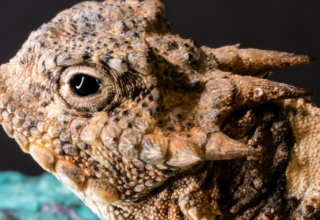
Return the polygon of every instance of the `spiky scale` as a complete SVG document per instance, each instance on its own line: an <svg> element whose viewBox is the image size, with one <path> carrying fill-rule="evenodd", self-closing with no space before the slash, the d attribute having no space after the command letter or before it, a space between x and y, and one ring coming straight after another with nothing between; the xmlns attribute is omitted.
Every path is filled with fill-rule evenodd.
<svg viewBox="0 0 320 220"><path fill-rule="evenodd" d="M261 77L272 72L289 67L302 65L311 63L315 61L315 58L301 55L298 55L281 52L253 49L241 49L240 44L236 44L238 45L229 46L213 49L207 47L203 47L204 51L210 56L212 56L216 62L216 67L224 71L229 71L241 75L249 75L257 77Z"/></svg>

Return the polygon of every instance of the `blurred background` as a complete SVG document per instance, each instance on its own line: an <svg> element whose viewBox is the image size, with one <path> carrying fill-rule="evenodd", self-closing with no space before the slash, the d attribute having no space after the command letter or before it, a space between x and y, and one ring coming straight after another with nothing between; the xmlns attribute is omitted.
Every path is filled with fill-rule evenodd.
<svg viewBox="0 0 320 220"><path fill-rule="evenodd" d="M282 51L318 57L319 61L307 66L296 67L276 72L269 79L279 82L283 82L315 92L313 99L318 106L320 106L320 88L319 83L320 77L320 0L301 1L283 0L270 0L266 1L248 0L165 0L166 16L173 25L176 32L184 38L193 38L201 45L216 47L241 43L243 48L255 48ZM0 6L0 63L6 63L15 55L27 38L30 32L37 29L40 25L49 21L59 12L81 1L77 0L12 0L8 1L1 1ZM0 132L0 171L14 170L30 175L37 175L44 172L29 155L22 153L19 146L3 132L1 127Z"/></svg>

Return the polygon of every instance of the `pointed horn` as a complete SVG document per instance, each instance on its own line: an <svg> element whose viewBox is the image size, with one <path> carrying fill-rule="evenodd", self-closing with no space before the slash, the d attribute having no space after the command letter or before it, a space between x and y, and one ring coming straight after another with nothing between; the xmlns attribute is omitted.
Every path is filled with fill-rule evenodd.
<svg viewBox="0 0 320 220"><path fill-rule="evenodd" d="M258 154L257 150L239 142L230 138L226 135L220 132L212 134L211 134L210 138L205 148L205 159L208 160L226 160L233 159L250 156L254 156Z"/></svg>
<svg viewBox="0 0 320 220"><path fill-rule="evenodd" d="M228 78L232 79L235 86L235 97L233 98L234 102L233 101L235 109L242 108L253 107L259 104L267 103L273 101L286 99L293 98L307 97L313 95L313 92L307 91L303 89L292 86L286 84L274 82L269 80L256 78L254 77L233 75Z"/></svg>
<svg viewBox="0 0 320 220"><path fill-rule="evenodd" d="M167 164L174 167L186 167L200 162L203 161L204 157L203 149L191 142L186 140L182 140L178 138L173 135L172 135L168 138L170 139L169 154Z"/></svg>
<svg viewBox="0 0 320 220"><path fill-rule="evenodd" d="M218 68L224 71L228 71L236 74L243 75L249 75L257 77L262 77L271 72L289 67L302 65L311 63L316 60L315 58L302 55L289 54L289 53L273 51L253 49L240 49L240 44L235 45L223 47L216 49L203 48L206 53L213 54L218 64Z"/></svg>

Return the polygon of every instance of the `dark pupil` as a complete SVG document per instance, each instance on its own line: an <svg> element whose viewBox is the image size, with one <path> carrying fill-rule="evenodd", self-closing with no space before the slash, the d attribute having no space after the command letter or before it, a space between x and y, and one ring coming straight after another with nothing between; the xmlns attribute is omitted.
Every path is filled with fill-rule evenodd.
<svg viewBox="0 0 320 220"><path fill-rule="evenodd" d="M97 93L100 88L99 81L99 79L92 77L88 75L82 74L76 74L70 81L71 89L78 95L83 97L91 95Z"/></svg>

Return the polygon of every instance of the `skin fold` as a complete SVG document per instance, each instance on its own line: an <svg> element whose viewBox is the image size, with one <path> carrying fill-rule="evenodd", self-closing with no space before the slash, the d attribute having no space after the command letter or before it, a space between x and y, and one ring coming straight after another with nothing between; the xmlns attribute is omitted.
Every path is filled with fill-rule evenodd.
<svg viewBox="0 0 320 220"><path fill-rule="evenodd" d="M164 16L164 6L160 0L108 0L101 2L84 2L60 13L50 22L41 26L37 31L32 32L28 40L14 58L0 67L0 121L6 133L17 141L23 151L30 154L45 170L53 174L101 218L106 220L141 219L188 219L197 220L222 219L316 219L319 214L319 164L318 149L319 111L310 100L311 92L285 84L270 81L266 79L271 72L288 67L312 63L313 58L281 52L252 49L242 49L239 44L215 49L199 46L194 40L184 39L174 33L171 25Z"/></svg>

